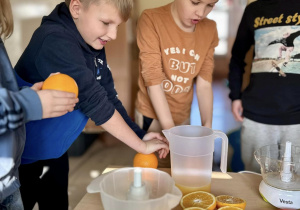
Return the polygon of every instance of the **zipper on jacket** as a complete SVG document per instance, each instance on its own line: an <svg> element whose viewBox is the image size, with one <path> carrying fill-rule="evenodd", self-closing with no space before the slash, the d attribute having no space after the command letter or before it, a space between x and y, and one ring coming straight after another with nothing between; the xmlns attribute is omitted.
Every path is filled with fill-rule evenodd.
<svg viewBox="0 0 300 210"><path fill-rule="evenodd" d="M94 76L97 76L97 71L98 67L97 63L97 59L98 58L94 57L94 61L95 67Z"/></svg>
<svg viewBox="0 0 300 210"><path fill-rule="evenodd" d="M101 80L100 69L100 68L97 64L97 57L95 57L94 60L96 68L96 80Z"/></svg>
<svg viewBox="0 0 300 210"><path fill-rule="evenodd" d="M97 62L97 58L95 56L94 60L95 66L98 67Z"/></svg>

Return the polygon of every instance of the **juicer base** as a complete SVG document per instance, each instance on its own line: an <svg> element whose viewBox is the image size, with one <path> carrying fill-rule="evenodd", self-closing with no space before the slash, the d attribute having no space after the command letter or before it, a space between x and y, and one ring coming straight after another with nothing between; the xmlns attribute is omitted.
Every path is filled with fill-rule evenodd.
<svg viewBox="0 0 300 210"><path fill-rule="evenodd" d="M259 186L259 191L264 198L271 204L276 207L282 209L289 209L291 210L300 208L300 191L289 191L276 188L273 187L267 184L262 180Z"/></svg>

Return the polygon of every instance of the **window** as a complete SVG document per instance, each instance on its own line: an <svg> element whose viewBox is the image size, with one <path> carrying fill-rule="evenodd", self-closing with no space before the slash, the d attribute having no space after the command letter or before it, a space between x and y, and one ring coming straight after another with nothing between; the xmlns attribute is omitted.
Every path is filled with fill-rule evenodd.
<svg viewBox="0 0 300 210"><path fill-rule="evenodd" d="M239 23L242 16L242 14L247 3L247 0L223 0L218 2L215 6L215 7L207 17L210 19L214 20L217 24L217 28L219 37L219 44L216 48L215 51L215 55L227 55L229 48L231 48L228 43L228 38L236 35L237 27Z"/></svg>

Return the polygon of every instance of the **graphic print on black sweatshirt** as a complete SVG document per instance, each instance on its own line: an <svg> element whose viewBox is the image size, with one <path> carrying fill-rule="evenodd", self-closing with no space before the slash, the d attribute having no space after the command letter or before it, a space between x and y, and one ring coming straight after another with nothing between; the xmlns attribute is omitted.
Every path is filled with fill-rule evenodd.
<svg viewBox="0 0 300 210"><path fill-rule="evenodd" d="M286 73L300 74L299 68L300 56L300 26L282 26L278 27L271 27L259 29L255 30L255 56L254 58L251 72L254 73L268 72L273 73L278 73L279 76L286 77Z"/></svg>

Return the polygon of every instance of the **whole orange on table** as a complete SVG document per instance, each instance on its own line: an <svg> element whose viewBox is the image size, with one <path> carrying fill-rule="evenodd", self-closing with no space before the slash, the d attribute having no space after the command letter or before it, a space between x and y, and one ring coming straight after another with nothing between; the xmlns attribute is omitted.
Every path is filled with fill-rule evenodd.
<svg viewBox="0 0 300 210"><path fill-rule="evenodd" d="M155 154L154 153L148 154L137 153L134 158L133 162L133 166L136 167L154 168L156 169L158 166L158 160Z"/></svg>
<svg viewBox="0 0 300 210"><path fill-rule="evenodd" d="M75 93L76 97L78 97L78 87L76 81L71 77L66 74L59 73L59 74L52 75L47 78L44 82L42 88L42 90L49 89L58 90Z"/></svg>

